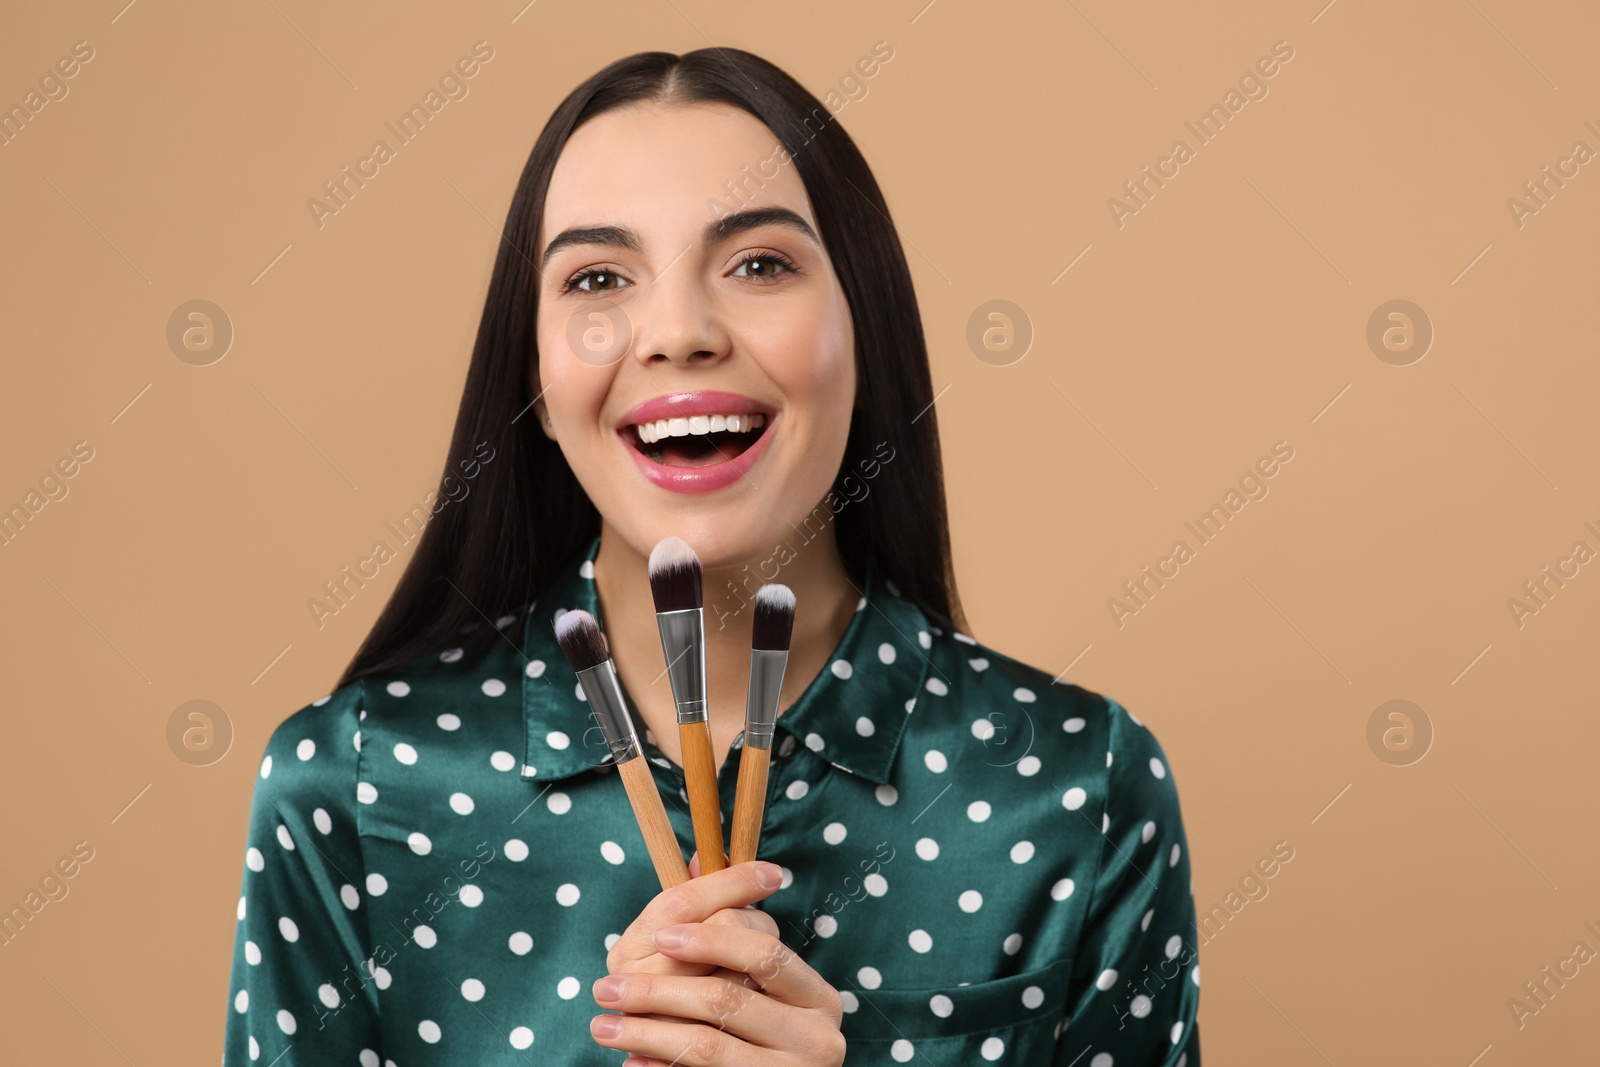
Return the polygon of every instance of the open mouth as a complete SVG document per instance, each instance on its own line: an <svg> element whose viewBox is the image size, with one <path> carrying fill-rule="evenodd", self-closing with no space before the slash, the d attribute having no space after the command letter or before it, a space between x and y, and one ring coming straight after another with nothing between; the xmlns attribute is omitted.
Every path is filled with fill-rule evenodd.
<svg viewBox="0 0 1600 1067"><path fill-rule="evenodd" d="M766 432L769 417L759 412L747 414L718 414L668 418L627 426L620 431L626 440L645 457L662 466L691 468L704 467L732 460L747 450Z"/></svg>

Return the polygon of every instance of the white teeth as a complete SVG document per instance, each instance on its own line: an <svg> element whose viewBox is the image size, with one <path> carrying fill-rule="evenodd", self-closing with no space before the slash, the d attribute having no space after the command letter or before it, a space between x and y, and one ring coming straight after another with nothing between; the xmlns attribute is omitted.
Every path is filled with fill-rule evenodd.
<svg viewBox="0 0 1600 1067"><path fill-rule="evenodd" d="M636 433L643 443L654 443L665 438L723 432L747 432L765 425L766 418L762 413L743 414L729 414L702 415L661 419L636 425Z"/></svg>

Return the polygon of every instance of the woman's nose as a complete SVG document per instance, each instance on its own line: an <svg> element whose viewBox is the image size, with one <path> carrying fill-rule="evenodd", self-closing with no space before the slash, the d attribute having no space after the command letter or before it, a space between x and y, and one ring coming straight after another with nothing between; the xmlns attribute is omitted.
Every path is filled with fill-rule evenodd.
<svg viewBox="0 0 1600 1067"><path fill-rule="evenodd" d="M720 358L728 352L728 337L715 296L687 263L685 255L670 265L643 289L627 308L634 341L632 348L635 358L644 363L702 363Z"/></svg>

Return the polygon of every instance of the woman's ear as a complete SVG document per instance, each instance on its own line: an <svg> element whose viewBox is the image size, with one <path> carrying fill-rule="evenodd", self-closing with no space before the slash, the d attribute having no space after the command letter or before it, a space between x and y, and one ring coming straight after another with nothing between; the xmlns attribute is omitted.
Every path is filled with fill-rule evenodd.
<svg viewBox="0 0 1600 1067"><path fill-rule="evenodd" d="M533 403L533 412L538 420L539 427L549 439L553 441L557 440L550 415L546 406L541 399Z"/></svg>
<svg viewBox="0 0 1600 1067"><path fill-rule="evenodd" d="M534 399L532 403L533 413L537 419L540 428L550 440L555 441L556 437L548 409L542 398L545 390L539 375L537 360L532 367L531 377L534 390Z"/></svg>

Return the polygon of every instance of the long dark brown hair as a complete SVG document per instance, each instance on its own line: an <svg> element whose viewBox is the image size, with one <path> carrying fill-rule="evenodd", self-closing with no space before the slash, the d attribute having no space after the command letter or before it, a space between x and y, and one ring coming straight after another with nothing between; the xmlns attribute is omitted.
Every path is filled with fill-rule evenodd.
<svg viewBox="0 0 1600 1067"><path fill-rule="evenodd" d="M868 561L939 625L964 626L954 578L930 369L916 296L900 243L878 185L853 140L821 102L781 69L753 54L732 48L706 48L686 53L644 52L616 61L582 83L557 106L533 147L511 202L482 315L445 468L446 478L493 451L491 461L480 464L467 495L451 501L426 525L396 589L339 681L340 685L458 643L463 627L477 622L479 635L492 639L494 619L532 603L599 533L599 515L555 443L542 434L530 409L538 291L535 246L552 169L574 129L606 111L646 102L732 105L762 121L782 144L804 185L853 318L858 393L835 491L853 500L832 521L845 567L859 587ZM865 469L876 469L869 492L858 499L839 483ZM871 468L875 453L893 459Z"/></svg>

